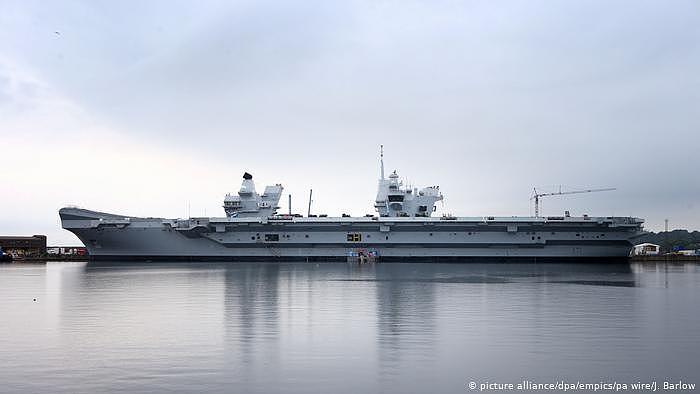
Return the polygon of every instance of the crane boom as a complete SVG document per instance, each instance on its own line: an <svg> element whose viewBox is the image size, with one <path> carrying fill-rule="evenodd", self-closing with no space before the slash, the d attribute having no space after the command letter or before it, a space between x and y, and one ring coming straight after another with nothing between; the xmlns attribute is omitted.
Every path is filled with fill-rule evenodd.
<svg viewBox="0 0 700 394"><path fill-rule="evenodd" d="M565 195L587 193L595 192L612 191L617 189L615 188L608 188L590 189L570 191L566 192L561 192L561 186L559 192L543 193L538 193L535 187L534 192L533 197L530 199L534 199L535 209L535 217L539 217L539 199L546 196Z"/></svg>

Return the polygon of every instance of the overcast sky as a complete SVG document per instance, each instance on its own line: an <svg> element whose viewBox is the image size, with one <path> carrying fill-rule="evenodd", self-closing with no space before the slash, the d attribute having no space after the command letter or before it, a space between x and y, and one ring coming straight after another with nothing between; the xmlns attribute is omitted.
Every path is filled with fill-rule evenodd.
<svg viewBox="0 0 700 394"><path fill-rule="evenodd" d="M440 185L446 203L438 211L467 216L532 214L532 187L544 190L615 187L618 191L544 199L544 214L630 215L645 218L649 229L660 230L666 217L673 228L700 228L700 1L684 1L282 1L0 1L0 234L48 234L50 244L78 244L77 238L60 228L57 210L67 204L98 210L143 216L184 217L191 215L223 216L221 205L225 193L238 190L244 170L253 174L259 190L272 183L284 184L283 211L291 192L294 211L305 212L309 188L314 188L313 212L334 215L371 213L379 174L378 149L384 143L387 171L395 169L415 186Z"/></svg>

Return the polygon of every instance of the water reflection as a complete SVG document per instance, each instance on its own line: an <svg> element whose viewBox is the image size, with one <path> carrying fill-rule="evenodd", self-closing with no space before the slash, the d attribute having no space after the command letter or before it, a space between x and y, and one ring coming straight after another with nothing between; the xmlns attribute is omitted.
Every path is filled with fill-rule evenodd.
<svg viewBox="0 0 700 394"><path fill-rule="evenodd" d="M280 274L281 266L277 264L261 264L257 265L242 265L224 266L224 301L223 318L227 362L241 366L242 370L241 376L254 375L256 363L274 362L277 360L279 329L279 300Z"/></svg>
<svg viewBox="0 0 700 394"><path fill-rule="evenodd" d="M638 284L634 281L630 281L620 280L613 281L601 280L564 280L560 281L549 281L551 283L574 284L596 286L606 286L629 287L634 287Z"/></svg>
<svg viewBox="0 0 700 394"><path fill-rule="evenodd" d="M658 376L698 378L693 366L700 349L700 318L695 310L700 297L700 271L696 264L421 264L197 263L119 264L50 263L44 266L7 265L0 267L0 317L0 379L10 391L102 392L107 391L199 391L286 392L331 391L338 393L371 392L461 392L468 377L498 379L634 377Z"/></svg>
<svg viewBox="0 0 700 394"><path fill-rule="evenodd" d="M378 265L373 281L376 288L376 298L378 358L380 376L384 379L391 379L400 372L403 357L409 357L427 366L435 355L435 287L439 280L451 279L435 275L435 270L428 266L415 264L405 265Z"/></svg>
<svg viewBox="0 0 700 394"><path fill-rule="evenodd" d="M671 272L696 273L700 272L700 265L692 262L655 262L652 261L648 262L635 262L630 264L631 271L636 273L649 272Z"/></svg>

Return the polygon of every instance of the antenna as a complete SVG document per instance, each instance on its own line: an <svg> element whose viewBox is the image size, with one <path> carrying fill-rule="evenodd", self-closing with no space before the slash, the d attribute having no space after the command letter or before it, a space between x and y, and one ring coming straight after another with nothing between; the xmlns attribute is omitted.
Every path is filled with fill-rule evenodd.
<svg viewBox="0 0 700 394"><path fill-rule="evenodd" d="M383 180L384 180L384 172L383 153L383 145L380 145L380 169L381 167L380 175L380 179Z"/></svg>
<svg viewBox="0 0 700 394"><path fill-rule="evenodd" d="M596 192L609 191L617 190L615 188L611 188L591 189L563 192L562 193L560 185L559 191L551 193L538 193L536 189L537 188L533 188L534 193L530 200L534 199L535 213L535 217L539 217L539 201L541 197L550 196L561 195L565 195Z"/></svg>
<svg viewBox="0 0 700 394"><path fill-rule="evenodd" d="M288 201L288 210L290 216L292 213L292 197L290 193L288 196L289 203Z"/></svg>
<svg viewBox="0 0 700 394"><path fill-rule="evenodd" d="M313 190L311 188L310 190L308 206L307 217L310 217L311 206L312 200L312 194Z"/></svg>

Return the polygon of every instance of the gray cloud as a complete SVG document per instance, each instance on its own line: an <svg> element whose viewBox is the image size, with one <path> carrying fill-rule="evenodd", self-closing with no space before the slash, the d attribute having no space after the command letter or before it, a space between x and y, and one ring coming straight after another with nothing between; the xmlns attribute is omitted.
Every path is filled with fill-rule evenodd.
<svg viewBox="0 0 700 394"><path fill-rule="evenodd" d="M328 190L326 205L347 204L359 214L368 209L376 176L376 147L386 144L388 163L418 183L441 184L447 195L448 210L463 214L527 214L531 186L551 187L562 183L574 187L617 186L618 192L545 203L554 211L570 207L591 212L629 214L648 218L656 229L668 215L680 226L698 228L700 188L694 163L700 132L700 7L695 1L629 2L420 2L206 2L195 8L188 2L46 3L10 2L0 21L0 54L37 74L56 91L104 123L159 149L188 149L193 155L222 158L233 174L225 183L236 184L239 171L248 168L274 181L350 186Z"/></svg>

